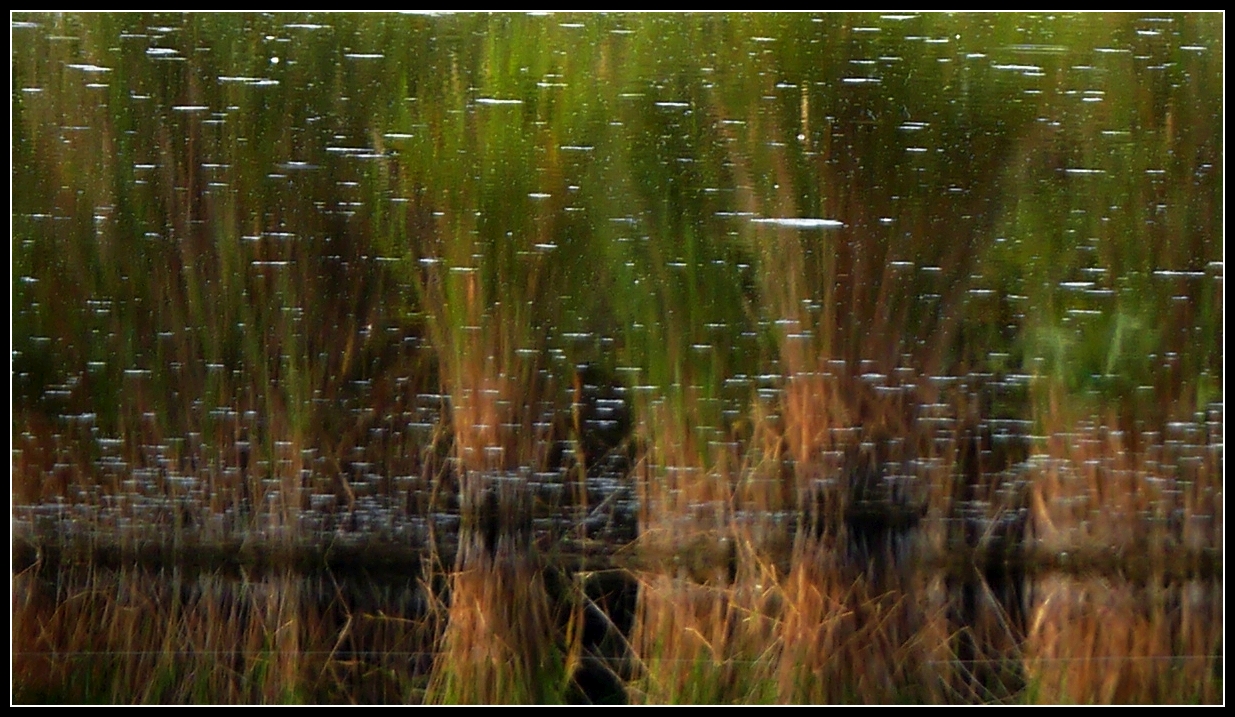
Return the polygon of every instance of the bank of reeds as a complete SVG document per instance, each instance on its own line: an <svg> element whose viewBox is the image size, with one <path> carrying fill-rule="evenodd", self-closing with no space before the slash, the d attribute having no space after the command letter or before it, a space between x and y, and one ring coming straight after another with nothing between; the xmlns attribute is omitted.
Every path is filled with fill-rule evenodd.
<svg viewBox="0 0 1235 717"><path fill-rule="evenodd" d="M1221 453L1204 425L1191 421L1171 421L1152 431L1123 430L1117 420L1082 419L1066 422L1056 415L1042 440L1035 447L1026 468L1030 502L1030 530L1028 548L1053 554L1101 549L1116 557L1132 556L1161 566L1166 555L1199 554L1219 548L1223 521Z"/></svg>
<svg viewBox="0 0 1235 717"><path fill-rule="evenodd" d="M1221 631L1211 627L1222 623L1221 587L1212 581L1167 579L1159 575L1146 584L1135 585L1104 577L1057 573L1033 581L1023 653L1029 688L1025 698L1036 702L1066 704L1209 704L1220 702L1223 696L1224 648Z"/></svg>
<svg viewBox="0 0 1235 717"><path fill-rule="evenodd" d="M1074 93L1061 67L1031 96L975 75L974 96L1016 99L995 119L952 98L910 91L892 102L851 94L848 26L810 29L811 43L729 42L708 76L648 82L725 22L677 35L653 24L602 38L567 82L538 42L509 41L538 20L456 19L444 56L416 43L387 43L387 55L355 53L347 31L303 50L278 81L256 88L220 73L199 47L185 47L180 80L146 82L148 55L123 20L64 17L15 73L36 92L15 94L14 271L14 495L20 527L43 539L117 534L137 542L330 540L359 532L420 544L430 556L418 599L358 606L342 589L287 574L247 577L76 568L17 576L13 603L15 676L21 701L194 702L546 702L590 698L575 682L576 667L599 664L632 702L795 702L1214 701L1221 693L1220 596L1185 579L1212 570L1223 534L1221 418L1194 415L1220 399L1221 291L1212 128L1195 87L1163 101L1140 90L1087 104L1156 132L1150 145L1108 144L1106 115L1056 122ZM587 595L553 573L559 538L587 538L588 482L607 453L629 455L608 489L637 497L635 542L602 549L639 556L631 629L604 629L607 655L583 638ZM632 429L598 442L586 426L583 368L590 361L621 380ZM887 86L954 85L949 64L922 54L885 67ZM88 81L103 48L116 91ZM372 105L319 90L330 85L373 92ZM630 92L597 96L584 70ZM456 531L457 554L436 553L441 531ZM536 521L565 512L570 531ZM884 122L909 111L932 122ZM745 57L772 57L773 73Z"/></svg>
<svg viewBox="0 0 1235 717"><path fill-rule="evenodd" d="M1054 571L1023 582L1023 598L1010 600L979 576L966 578L912 569L881 573L843 564L838 547L823 540L800 544L787 571L740 544L735 551L736 572L726 564L664 565L631 574L639 594L630 632L612 632L604 650L583 613L597 606L556 569L500 546L496 556L478 545L462 566L425 581L353 577L335 582L276 571L260 575L82 568L45 576L34 569L15 578L13 602L14 703L43 703L551 703L616 699L655 704L1088 703L1213 703L1221 698L1222 683L1221 594L1214 582L1159 577L1147 583ZM580 669L586 664L605 675L605 689L585 688ZM604 617L603 630L618 629Z"/></svg>
<svg viewBox="0 0 1235 717"><path fill-rule="evenodd" d="M581 603L568 594L564 600L552 598L546 590L546 567L535 553L530 553L502 537L491 550L476 537L461 549L462 555L446 578L449 589L438 604L445 628L439 643L425 697L427 702L449 704L562 704L572 692L573 678L581 658Z"/></svg>
<svg viewBox="0 0 1235 717"><path fill-rule="evenodd" d="M869 576L843 566L834 543L810 540L801 542L786 573L766 561L746 543L735 548L736 573L727 565L713 565L711 572L680 570L639 574L641 600L631 642L637 674L629 690L633 701L656 704L792 704L920 702L948 701L955 696L946 689L955 672L945 592Z"/></svg>
<svg viewBox="0 0 1235 717"><path fill-rule="evenodd" d="M252 576L190 570L109 569L82 567L47 575L34 568L14 578L13 611L13 701L17 703L193 704L247 704L393 702L418 701L426 686L434 623L414 585L338 584L323 576L306 576L278 570Z"/></svg>

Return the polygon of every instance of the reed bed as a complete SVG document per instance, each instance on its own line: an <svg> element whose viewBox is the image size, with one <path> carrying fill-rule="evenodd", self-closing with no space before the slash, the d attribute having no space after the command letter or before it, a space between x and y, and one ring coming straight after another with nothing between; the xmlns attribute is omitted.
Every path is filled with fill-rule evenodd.
<svg viewBox="0 0 1235 717"><path fill-rule="evenodd" d="M436 608L442 612L445 626L425 695L428 703L465 704L561 704L570 692L581 649L580 605L566 602L564 607L550 598L545 585L545 569L532 554L516 550L503 538L491 553L477 540L465 547L456 569L446 576L450 590Z"/></svg>
<svg viewBox="0 0 1235 717"><path fill-rule="evenodd" d="M350 585L348 590L323 578L276 571L258 577L199 571L152 571L141 568L110 569L82 567L44 576L33 568L14 579L14 703L200 704L253 704L379 702L415 700L424 692L430 661L420 657L432 648L433 620L421 610L426 602L411 590Z"/></svg>
<svg viewBox="0 0 1235 717"><path fill-rule="evenodd" d="M1224 648L1221 633L1201 626L1221 623L1221 588L1215 584L1192 580L1181 582L1159 578L1146 585L1133 585L1102 577L1053 574L1034 581L1029 607L1029 620L1023 648L1025 670L1030 687L1026 697L1037 702L1063 704L1145 704L1165 702L1207 704L1221 702L1223 694Z"/></svg>
<svg viewBox="0 0 1235 717"><path fill-rule="evenodd" d="M637 596L628 628L617 628L621 612L596 613L609 637L606 648L586 624L585 611L598 609L573 579L501 544L495 555L477 544L461 570L442 571L428 581L385 579L385 588L368 576L328 582L276 570L264 576L87 568L42 575L34 569L14 579L14 703L440 703L485 704L587 702L598 699L657 704L1114 703L1212 703L1221 699L1222 649L1220 588L1210 581L1163 578L1147 583L1057 571L1022 580L1019 599L980 575L964 578L906 568L898 573L841 564L837 545L806 540L786 570L763 559L746 544L736 550L736 572L727 564L662 567L630 574ZM604 689L585 681L584 666L603 676Z"/></svg>
<svg viewBox="0 0 1235 717"><path fill-rule="evenodd" d="M1179 33L1142 32L1135 16L1033 20L1068 40L1024 72L1024 18L906 17L920 37L956 37L903 52L843 18L701 18L697 24L618 16L544 25L539 17L335 18L329 23L185 16L179 29L143 16L38 16L14 24L35 50L14 57L14 381L12 487L15 532L33 556L13 580L14 697L16 702L217 703L801 703L1220 702L1223 532L1221 167L1221 27L1197 17L1167 17ZM339 578L319 550L307 565L132 566L143 545L293 548L362 537L423 553L417 570ZM1075 72L1104 63L1092 82L1143 75L1142 61L1175 79L1077 97ZM624 598L598 602L576 556L612 555ZM273 62L264 42L233 43L248 32L286 44L288 62ZM1142 43L1134 53L1083 52L1127 43ZM65 547L51 568L39 544Z"/></svg>
<svg viewBox="0 0 1235 717"><path fill-rule="evenodd" d="M1056 425L1033 452L1027 465L1030 500L1030 547L1048 552L1076 551L1100 546L1116 555L1134 555L1160 566L1166 552L1200 552L1221 545L1222 507L1221 453L1200 424L1190 421L1170 422L1157 431L1126 431L1115 421L1080 420L1069 426Z"/></svg>
<svg viewBox="0 0 1235 717"><path fill-rule="evenodd" d="M629 691L634 701L658 704L791 704L919 702L946 701L952 650L945 603L937 601L943 593L924 591L915 599L901 586L873 584L867 576L843 568L836 560L836 545L806 540L787 573L782 573L746 546L739 550L737 573L731 577L723 565L699 582L699 571L640 575L640 601L631 644L638 671Z"/></svg>

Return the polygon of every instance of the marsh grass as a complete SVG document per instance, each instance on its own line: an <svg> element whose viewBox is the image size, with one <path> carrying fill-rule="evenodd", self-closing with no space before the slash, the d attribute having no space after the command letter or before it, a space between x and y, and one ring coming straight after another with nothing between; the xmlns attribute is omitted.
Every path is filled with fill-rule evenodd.
<svg viewBox="0 0 1235 717"><path fill-rule="evenodd" d="M1033 95L989 72L958 84L938 42L911 54L868 45L845 22L707 18L676 33L660 18L610 17L542 26L536 17L374 18L371 38L348 16L309 41L280 19L246 17L244 30L287 39L296 57L260 88L234 82L218 57L267 68L270 57L225 18L186 16L179 61L150 69L143 16L38 17L46 30L14 64L14 382L12 487L16 532L87 548L50 575L37 565L13 579L14 681L17 701L545 703L584 698L574 676L588 659L604 666L629 700L643 703L1156 702L1221 700L1220 590L1188 573L1220 572L1223 513L1219 124L1220 32L1193 17L1167 18L1196 41L1184 54L1132 29L1140 18L1064 18L1076 48L1103 47L1113 32L1135 34L1154 63L1200 80L1142 84L1074 111L1073 50L1036 59L1046 69ZM287 546L367 532L425 550L424 573L336 581L280 569L245 575L98 565L102 542ZM583 639L591 602L555 561L588 534L597 476L636 496L634 542L600 548L636 564L633 628L606 630L610 655ZM584 418L584 365L616 378L631 428L600 449ZM942 35L1018 38L1024 22L935 16L913 19ZM883 94L851 95L852 48L902 60L882 68ZM695 68L701 47L720 47L706 72L665 67ZM965 96L898 89L969 85ZM112 84L93 82L88 62L109 66ZM374 37L383 53L356 52Z"/></svg>
<svg viewBox="0 0 1235 717"><path fill-rule="evenodd" d="M261 576L123 569L79 568L44 577L35 568L14 578L14 703L205 704L259 704L418 701L424 693L435 627L416 589L385 589L335 583L277 571Z"/></svg>
<svg viewBox="0 0 1235 717"><path fill-rule="evenodd" d="M631 642L638 673L629 689L633 701L657 704L790 704L924 702L950 701L956 697L949 684L955 677L952 628L948 619L948 598L944 589L885 580L878 585L860 571L844 568L836 559L836 545L813 540L801 542L788 572L782 572L745 546L738 551L737 574L729 579L723 566L704 579L684 571L640 574L640 602Z"/></svg>
<svg viewBox="0 0 1235 717"><path fill-rule="evenodd" d="M184 599L178 591L189 588L173 576L113 575L97 574L60 576L61 582L49 596L34 587L36 576L17 582L23 604L15 613L16 634L28 637L15 646L15 668L21 690L13 696L17 702L192 703L223 699L236 702L283 702L295 698L300 688L299 664L304 647L296 638L306 615L285 613L283 598L272 594L243 596L240 600L219 601L218 596Z"/></svg>
<svg viewBox="0 0 1235 717"><path fill-rule="evenodd" d="M452 704L560 704L567 698L580 657L580 612L569 603L560 604L547 593L544 567L534 556L515 551L503 538L492 553L477 541L465 547L457 568L447 576L448 592L435 607L442 613L445 628L425 694L425 702Z"/></svg>
<svg viewBox="0 0 1235 717"><path fill-rule="evenodd" d="M1048 437L1037 445L1029 462L1030 518L1032 546L1050 552L1102 547L1121 555L1137 555L1155 565L1161 565L1165 552L1197 552L1220 545L1222 520L1220 454L1199 423L1188 421L1169 422L1156 431L1125 431L1117 420L1067 419L1057 415L1048 432Z"/></svg>
<svg viewBox="0 0 1235 717"><path fill-rule="evenodd" d="M1177 582L1160 578L1147 585L1136 586L1102 578L1053 574L1034 581L1024 651L1025 669L1033 689L1028 698L1038 702L1079 704L1218 703L1222 696L1223 648L1221 635L1200 626L1219 617L1211 611L1221 610L1218 586L1197 581Z"/></svg>
<svg viewBox="0 0 1235 717"><path fill-rule="evenodd" d="M1082 703L1213 702L1220 699L1222 661L1220 589L1210 581L1162 577L1143 583L1056 571L1028 578L1024 597L1009 600L998 583L922 570L880 571L846 564L835 542L801 540L787 566L774 564L750 543L739 543L728 564L662 565L633 573L638 592L631 630L603 655L586 636L584 610L597 607L555 569L501 541L495 553L474 542L460 570L429 570L424 580L387 581L385 589L364 575L328 581L275 571L261 576L78 567L44 576L34 568L15 577L13 611L15 703L440 703L463 704L554 703L590 699L575 680L586 659L599 662L631 702L658 704Z"/></svg>

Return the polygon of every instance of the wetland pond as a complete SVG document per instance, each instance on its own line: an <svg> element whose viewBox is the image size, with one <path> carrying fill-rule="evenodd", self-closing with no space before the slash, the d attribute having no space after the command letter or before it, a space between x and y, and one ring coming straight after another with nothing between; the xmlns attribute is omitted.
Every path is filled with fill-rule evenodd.
<svg viewBox="0 0 1235 717"><path fill-rule="evenodd" d="M1223 16L1219 14L12 14L11 483L14 702L201 703L1217 703L1223 698Z"/></svg>

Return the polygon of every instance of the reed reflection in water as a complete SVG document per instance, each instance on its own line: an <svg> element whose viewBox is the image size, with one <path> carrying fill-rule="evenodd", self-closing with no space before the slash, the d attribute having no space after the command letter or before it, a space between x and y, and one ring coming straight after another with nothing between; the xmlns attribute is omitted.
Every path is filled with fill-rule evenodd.
<svg viewBox="0 0 1235 717"><path fill-rule="evenodd" d="M1223 440L1222 53L1220 15L599 15L29 15L14 16L13 97L13 470L15 694L25 701L188 702L1108 702L1220 700Z"/></svg>

